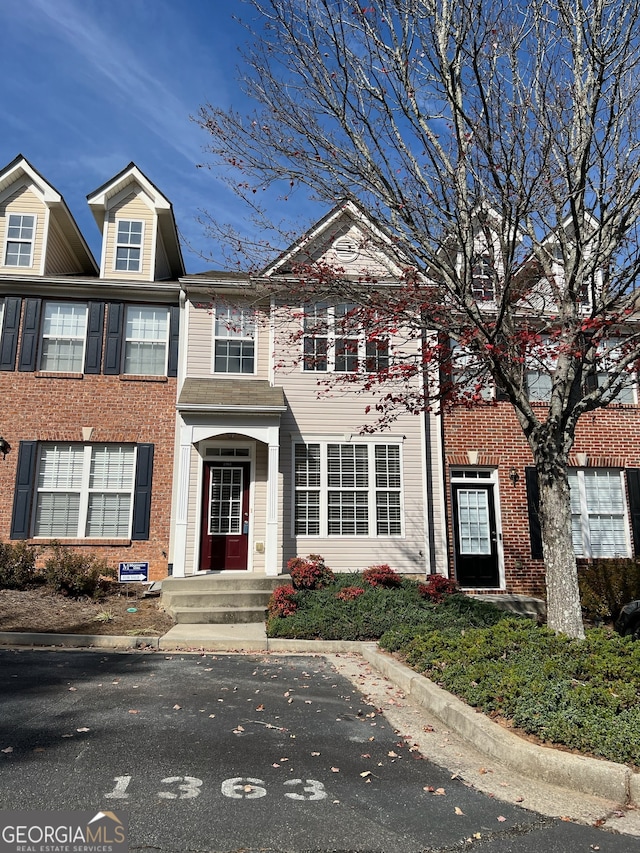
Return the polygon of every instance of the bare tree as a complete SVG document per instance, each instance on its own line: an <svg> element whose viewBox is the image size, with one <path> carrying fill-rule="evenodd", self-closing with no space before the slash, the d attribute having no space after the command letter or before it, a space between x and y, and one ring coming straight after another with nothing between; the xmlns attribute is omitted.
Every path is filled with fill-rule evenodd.
<svg viewBox="0 0 640 853"><path fill-rule="evenodd" d="M284 194L306 186L320 201L355 198L386 228L405 273L402 286L375 303L370 283L351 294L382 323L403 322L424 338L423 363L443 358L442 334L456 342L475 375L469 401L481 401L483 384L490 378L512 405L532 453L540 484L540 518L547 583L549 625L574 637L584 636L571 531L568 460L580 416L609 404L631 380L640 358L640 336L632 324L640 259L637 224L640 207L640 0L423 0L356 0L252 0L252 41L243 66L244 85L257 110L248 116L204 105L197 120L212 135L208 150L238 173L234 188L254 205L263 187L281 187ZM530 403L525 374L535 361L549 379L549 400L544 412ZM386 394L393 404L414 409L428 401ZM307 277L327 287L329 277L309 268ZM390 367L383 379L399 383L399 374ZM335 286L343 292L347 284L335 273ZM452 382L442 388L455 395Z"/></svg>

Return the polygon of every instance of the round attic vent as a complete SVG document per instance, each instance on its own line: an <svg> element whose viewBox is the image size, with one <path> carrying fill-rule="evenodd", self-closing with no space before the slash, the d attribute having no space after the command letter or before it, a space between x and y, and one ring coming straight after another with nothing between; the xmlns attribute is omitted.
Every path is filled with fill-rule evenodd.
<svg viewBox="0 0 640 853"><path fill-rule="evenodd" d="M334 243L333 247L338 259L342 262L348 262L353 261L358 257L359 251L358 247L355 241L348 237L344 236L337 239Z"/></svg>

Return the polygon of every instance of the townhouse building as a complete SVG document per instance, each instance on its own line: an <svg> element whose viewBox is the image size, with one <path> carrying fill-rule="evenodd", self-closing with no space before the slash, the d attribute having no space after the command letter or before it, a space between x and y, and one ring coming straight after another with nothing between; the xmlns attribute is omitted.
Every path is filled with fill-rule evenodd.
<svg viewBox="0 0 640 853"><path fill-rule="evenodd" d="M21 155L0 171L0 391L4 405L0 422L0 538L44 547L54 541L104 556L110 562L148 562L150 579L214 571L279 575L293 556L320 553L335 571L350 571L385 562L406 575L451 574L465 590L543 595L544 569L536 515L537 487L530 453L510 405L491 394L476 406L449 406L439 414L403 415L386 432L375 429L374 394L341 379L414 355L412 343L396 332L372 342L359 328L346 332L340 321L351 310L347 300L302 299L292 284L298 264L317 263L340 267L346 279L375 281L376 289L393 288L403 275L385 246L388 238L353 202L340 203L258 275L223 271L186 275L170 202L133 162L87 197L102 237L100 258L95 260L61 194ZM574 545L578 558L631 557L640 551L640 423L636 385L629 385L609 407L581 418L570 463ZM549 378L532 369L527 377L534 405L545 406Z"/></svg>
<svg viewBox="0 0 640 853"><path fill-rule="evenodd" d="M404 574L421 576L430 571L446 572L446 556L441 435L439 421L431 415L402 415L388 432L362 431L374 423L374 414L365 413L374 396L335 381L383 363L411 345L392 334L374 344L357 328L346 334L338 319L348 314L349 305L339 300L308 302L293 294L296 265L313 262L339 265L347 278L374 274L377 288L392 287L402 275L384 251L385 238L354 203L346 202L337 206L257 276L220 272L182 277L183 295L176 431L177 437L171 560L173 575L181 577L212 570L252 572L274 575L284 572L289 558L320 553L335 572L357 570L385 562Z"/></svg>
<svg viewBox="0 0 640 853"><path fill-rule="evenodd" d="M133 162L87 197L102 238L101 258L96 261L61 194L21 155L0 170L0 397L3 401L0 430L9 450L0 466L0 538L43 547L55 540L78 550L100 554L116 569L119 562L148 562L150 579L165 577L168 563L179 323L179 283L184 267L171 204Z"/></svg>

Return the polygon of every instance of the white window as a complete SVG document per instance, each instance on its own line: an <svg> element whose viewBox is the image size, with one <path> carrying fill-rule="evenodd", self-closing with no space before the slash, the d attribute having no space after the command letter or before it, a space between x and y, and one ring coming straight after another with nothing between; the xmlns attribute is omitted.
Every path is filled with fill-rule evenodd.
<svg viewBox="0 0 640 853"><path fill-rule="evenodd" d="M138 375L165 375L167 371L169 325L169 310L165 307L127 305L126 310L124 358L124 373Z"/></svg>
<svg viewBox="0 0 640 853"><path fill-rule="evenodd" d="M495 384L486 367L478 357L467 348L460 345L456 341L451 341L449 350L450 354L449 366L451 377L452 392L456 400L462 403L493 400L495 396Z"/></svg>
<svg viewBox="0 0 640 853"><path fill-rule="evenodd" d="M621 470L611 469L577 469L569 473L572 520L573 543L576 556L591 558L600 557L630 557L630 548L627 530L623 479Z"/></svg>
<svg viewBox="0 0 640 853"><path fill-rule="evenodd" d="M135 448L130 445L47 444L42 446L38 464L34 533L35 537L108 538L128 538L131 532L135 463Z"/></svg>
<svg viewBox="0 0 640 853"><path fill-rule="evenodd" d="M253 310L248 308L241 308L221 305L216 308L214 332L214 372L219 373L254 374L255 354L255 319Z"/></svg>
<svg viewBox="0 0 640 853"><path fill-rule="evenodd" d="M619 372L618 364L620 359L624 357L624 342L618 338L612 338L600 343L597 354L598 362L597 383L600 388L614 375ZM631 366L625 370L620 371L624 376L624 384L615 396L609 402L620 404L636 404L636 377ZM609 397L608 391L605 396Z"/></svg>
<svg viewBox="0 0 640 853"><path fill-rule="evenodd" d="M363 370L367 372L379 372L389 367L389 343L387 338L378 336L368 339L357 320L357 305L348 303L341 303L333 306L320 302L305 306L303 325L303 371L353 373Z"/></svg>
<svg viewBox="0 0 640 853"><path fill-rule="evenodd" d="M141 258L143 235L143 222L135 220L117 220L117 231L115 269L119 271L136 272L141 271Z"/></svg>
<svg viewBox="0 0 640 853"><path fill-rule="evenodd" d="M472 268L472 294L475 299L483 302L495 300L495 281L496 273L489 253L485 252L475 257Z"/></svg>
<svg viewBox="0 0 640 853"><path fill-rule="evenodd" d="M401 468L400 446L368 443L358 444L318 443L296 443L294 449L295 487L294 536L402 536Z"/></svg>
<svg viewBox="0 0 640 853"><path fill-rule="evenodd" d="M83 373L87 320L87 305L83 303L61 302L45 302L42 329L42 345L40 359L40 369L44 371Z"/></svg>
<svg viewBox="0 0 640 853"><path fill-rule="evenodd" d="M529 399L533 402L549 402L551 398L554 372L557 364L557 346L546 337L542 337L527 355L526 370L526 380Z"/></svg>
<svg viewBox="0 0 640 853"><path fill-rule="evenodd" d="M33 262L33 253L36 219L35 215L17 214L8 214L7 235L5 257L5 265L19 267L31 267Z"/></svg>

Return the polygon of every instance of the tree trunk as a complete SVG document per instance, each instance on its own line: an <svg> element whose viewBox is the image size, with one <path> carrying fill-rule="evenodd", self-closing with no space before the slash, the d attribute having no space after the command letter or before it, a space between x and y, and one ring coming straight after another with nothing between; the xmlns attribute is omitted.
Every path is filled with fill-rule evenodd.
<svg viewBox="0 0 640 853"><path fill-rule="evenodd" d="M550 474L548 465L538 467L539 491L539 511L546 576L547 596L547 625L554 630L577 639L583 639L585 635L581 612L576 560L573 547L570 498L567 467L560 465L556 461Z"/></svg>

